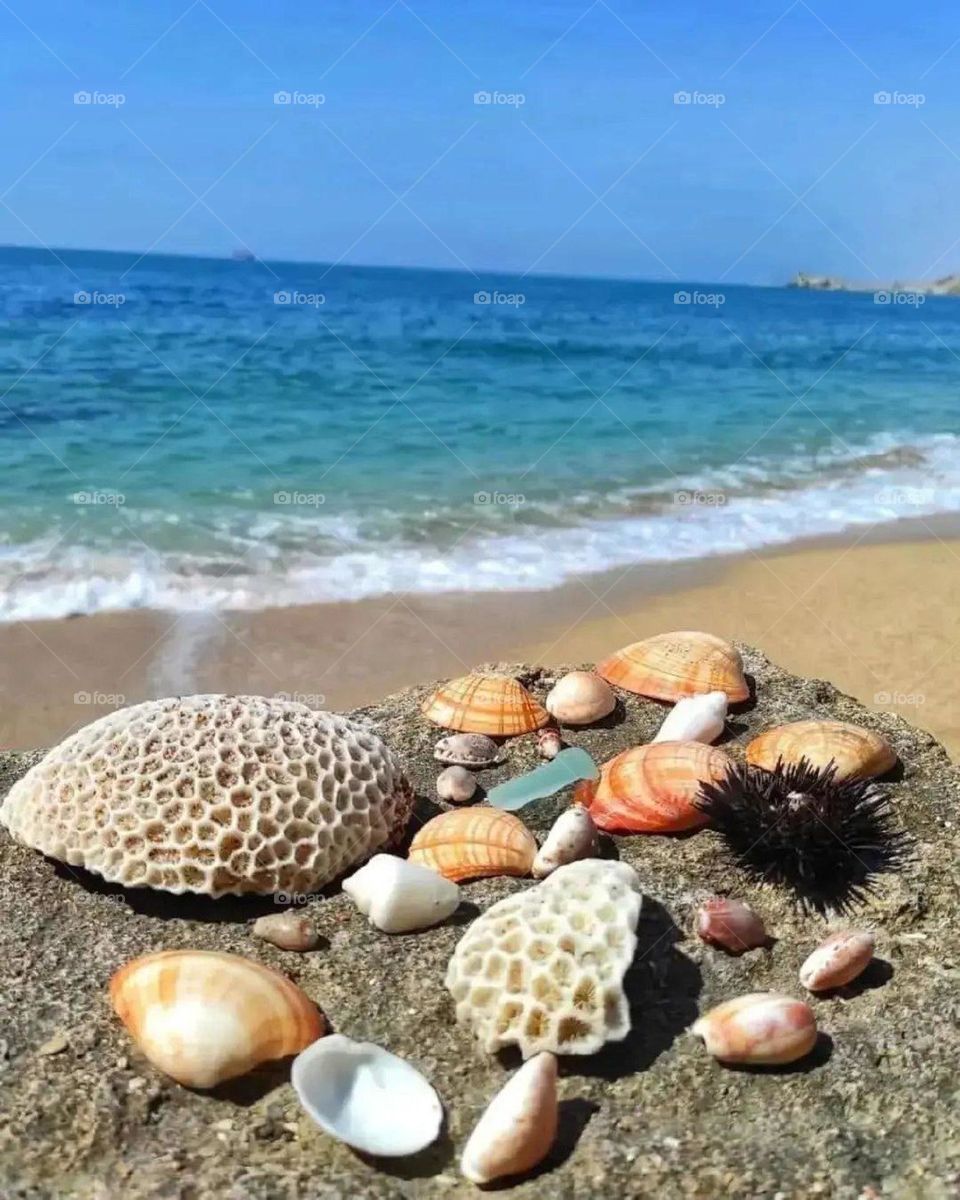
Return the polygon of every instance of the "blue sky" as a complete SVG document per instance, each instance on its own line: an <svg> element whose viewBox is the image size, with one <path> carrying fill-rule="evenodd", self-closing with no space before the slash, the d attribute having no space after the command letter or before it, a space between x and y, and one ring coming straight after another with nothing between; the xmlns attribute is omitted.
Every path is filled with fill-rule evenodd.
<svg viewBox="0 0 960 1200"><path fill-rule="evenodd" d="M155 0L150 4L5 0L0 6L0 95L7 119L0 154L0 243L221 255L244 243L266 258L654 278L779 283L801 268L863 279L936 275L960 268L960 94L960 12L953 1L916 6L888 0L632 3L627 0L395 0L263 4L261 0ZM323 94L323 103L274 104L277 91ZM124 104L73 102L81 91L124 96ZM478 90L523 100L475 104ZM887 91L897 102L877 105L874 93ZM688 92L695 102L675 104L676 92Z"/></svg>

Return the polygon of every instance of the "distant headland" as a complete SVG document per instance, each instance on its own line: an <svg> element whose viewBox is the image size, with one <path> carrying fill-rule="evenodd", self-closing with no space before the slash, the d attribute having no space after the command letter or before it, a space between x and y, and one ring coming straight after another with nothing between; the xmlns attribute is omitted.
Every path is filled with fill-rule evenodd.
<svg viewBox="0 0 960 1200"><path fill-rule="evenodd" d="M872 282L850 281L838 276L809 274L805 272L798 272L788 284L787 287L810 290L827 291L902 293L948 296L960 296L960 274L950 274L934 281L918 282L895 281L887 282Z"/></svg>

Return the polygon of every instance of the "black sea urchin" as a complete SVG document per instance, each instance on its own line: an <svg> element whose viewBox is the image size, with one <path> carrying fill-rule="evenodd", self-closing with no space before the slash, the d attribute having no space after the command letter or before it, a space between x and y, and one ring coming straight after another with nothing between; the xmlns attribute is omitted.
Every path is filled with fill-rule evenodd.
<svg viewBox="0 0 960 1200"><path fill-rule="evenodd" d="M788 767L779 761L773 772L750 766L732 765L719 783L703 783L695 805L705 813L740 865L757 881L791 888L804 908L845 912L864 900L873 887L875 874L899 868L907 856L908 837L895 826L888 797L872 781L836 778L836 764L817 770L805 759Z"/></svg>

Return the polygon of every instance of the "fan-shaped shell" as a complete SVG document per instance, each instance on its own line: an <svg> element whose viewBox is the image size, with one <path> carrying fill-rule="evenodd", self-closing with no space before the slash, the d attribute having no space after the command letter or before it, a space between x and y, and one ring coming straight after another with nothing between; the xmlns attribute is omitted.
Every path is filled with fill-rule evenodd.
<svg viewBox="0 0 960 1200"><path fill-rule="evenodd" d="M422 713L437 725L460 732L480 733L492 737L513 736L533 731L548 723L551 715L517 680L507 676L488 674L471 674L440 685L423 706Z"/></svg>
<svg viewBox="0 0 960 1200"><path fill-rule="evenodd" d="M236 955L215 952L173 950L151 954L131 961L117 971L110 981L110 1002L144 1055L159 1069L187 1087L206 1089L245 1073L260 1064L296 1054L325 1033L324 1015L297 986L276 971Z"/></svg>
<svg viewBox="0 0 960 1200"><path fill-rule="evenodd" d="M536 840L521 820L509 813L486 807L469 807L443 813L427 822L412 841L408 857L412 861L431 868L454 882L489 876L502 875L529 876L537 849Z"/></svg>
<svg viewBox="0 0 960 1200"><path fill-rule="evenodd" d="M671 833L695 829L706 823L707 817L693 805L702 781L720 781L733 762L721 749L696 742L660 742L628 749L602 766L599 782L589 781L578 786L575 793L577 801L587 807L596 825L607 832Z"/></svg>
<svg viewBox="0 0 960 1200"><path fill-rule="evenodd" d="M829 720L806 720L779 726L756 737L747 745L746 756L749 764L772 771L780 759L788 765L797 763L805 757L815 769L822 769L832 761L837 764L837 779L855 778L864 779L886 774L897 762L897 754L887 741L877 733L849 723Z"/></svg>
<svg viewBox="0 0 960 1200"><path fill-rule="evenodd" d="M745 701L749 696L740 654L731 644L714 635L695 631L682 631L653 636L625 647L597 664L596 673L610 683L635 693L666 701L675 702L685 697L719 691L723 691L731 702Z"/></svg>

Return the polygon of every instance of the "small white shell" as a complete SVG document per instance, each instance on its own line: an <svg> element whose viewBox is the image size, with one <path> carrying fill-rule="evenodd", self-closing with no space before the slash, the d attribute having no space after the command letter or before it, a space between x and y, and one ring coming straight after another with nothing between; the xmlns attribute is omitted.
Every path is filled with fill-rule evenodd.
<svg viewBox="0 0 960 1200"><path fill-rule="evenodd" d="M550 760L555 759L562 747L562 739L558 729L551 727L539 731L537 738L539 755L545 759Z"/></svg>
<svg viewBox="0 0 960 1200"><path fill-rule="evenodd" d="M562 677L546 697L545 708L562 724L576 726L588 725L602 719L610 714L616 706L616 697L611 686L596 673L585 671L574 671Z"/></svg>
<svg viewBox="0 0 960 1200"><path fill-rule="evenodd" d="M580 805L574 805L560 814L551 829L533 862L532 873L535 878L543 879L559 866L582 859L595 857L597 852L597 831L595 823L587 810Z"/></svg>
<svg viewBox="0 0 960 1200"><path fill-rule="evenodd" d="M708 1053L724 1062L770 1065L790 1063L804 1056L811 1051L817 1040L817 1025L812 1011L804 1001L773 993L752 993L735 998L712 1009L693 1024L692 1033L703 1038Z"/></svg>
<svg viewBox="0 0 960 1200"><path fill-rule="evenodd" d="M320 1040L296 1057L291 1067L291 1081L301 1104L311 1118L330 1135L362 1152L379 1156L413 1155L432 1143L439 1133L443 1112L440 1100L432 1085L410 1064L373 1043L357 1042L336 1033Z"/></svg>
<svg viewBox="0 0 960 1200"><path fill-rule="evenodd" d="M874 948L873 934L865 931L848 930L835 933L826 939L805 961L800 969L800 982L807 989L814 992L824 991L843 986L855 979L865 970L873 958Z"/></svg>
<svg viewBox="0 0 960 1200"><path fill-rule="evenodd" d="M557 1061L553 1054L544 1051L529 1059L494 1097L471 1134L461 1157L461 1172L473 1183L480 1184L529 1171L543 1160L554 1142L558 1125L557 1080Z"/></svg>
<svg viewBox="0 0 960 1200"><path fill-rule="evenodd" d="M464 767L460 765L454 765L446 768L437 778L436 787L438 797L443 800L455 803L465 803L471 799L476 792L477 784L475 777Z"/></svg>
<svg viewBox="0 0 960 1200"><path fill-rule="evenodd" d="M728 698L724 692L715 691L706 694L680 699L668 714L653 741L693 741L709 744L713 743L722 733L728 707Z"/></svg>
<svg viewBox="0 0 960 1200"><path fill-rule="evenodd" d="M342 888L374 926L386 933L400 933L429 927L443 921L455 911L460 902L459 886L430 868L387 854L377 854L361 869L343 881Z"/></svg>

